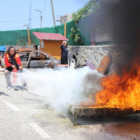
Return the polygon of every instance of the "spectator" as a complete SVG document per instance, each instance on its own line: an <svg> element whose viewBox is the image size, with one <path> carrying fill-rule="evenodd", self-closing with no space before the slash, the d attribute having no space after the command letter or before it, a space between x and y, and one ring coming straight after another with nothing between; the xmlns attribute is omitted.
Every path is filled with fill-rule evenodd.
<svg viewBox="0 0 140 140"><path fill-rule="evenodd" d="M61 64L68 64L68 53L69 51L67 49L67 42L65 41L64 40L60 48L61 50Z"/></svg>

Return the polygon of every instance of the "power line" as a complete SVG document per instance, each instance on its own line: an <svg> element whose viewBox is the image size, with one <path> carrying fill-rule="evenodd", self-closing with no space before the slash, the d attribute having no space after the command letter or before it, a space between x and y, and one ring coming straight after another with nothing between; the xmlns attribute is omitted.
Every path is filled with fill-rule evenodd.
<svg viewBox="0 0 140 140"><path fill-rule="evenodd" d="M16 27L15 26L11 27L7 26L9 27L0 27L1 28L22 28L20 26Z"/></svg>
<svg viewBox="0 0 140 140"><path fill-rule="evenodd" d="M2 31L6 31L19 30L24 30L20 27L0 27L0 33Z"/></svg>
<svg viewBox="0 0 140 140"><path fill-rule="evenodd" d="M30 30L32 27L32 4L30 0L30 5L29 18L29 24L28 25Z"/></svg>
<svg viewBox="0 0 140 140"><path fill-rule="evenodd" d="M15 22L26 21L30 21L28 20L16 20L14 21L0 21L1 22ZM35 20L40 20L38 19L32 19Z"/></svg>
<svg viewBox="0 0 140 140"><path fill-rule="evenodd" d="M43 13L43 17L44 17L46 5L46 0L45 1Z"/></svg>

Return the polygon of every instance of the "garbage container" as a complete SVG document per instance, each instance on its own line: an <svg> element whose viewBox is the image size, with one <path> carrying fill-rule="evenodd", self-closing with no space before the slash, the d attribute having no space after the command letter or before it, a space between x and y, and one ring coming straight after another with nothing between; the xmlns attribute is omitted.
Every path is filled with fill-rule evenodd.
<svg viewBox="0 0 140 140"><path fill-rule="evenodd" d="M75 59L71 58L69 58L68 61L68 68L70 68L74 69L75 67Z"/></svg>

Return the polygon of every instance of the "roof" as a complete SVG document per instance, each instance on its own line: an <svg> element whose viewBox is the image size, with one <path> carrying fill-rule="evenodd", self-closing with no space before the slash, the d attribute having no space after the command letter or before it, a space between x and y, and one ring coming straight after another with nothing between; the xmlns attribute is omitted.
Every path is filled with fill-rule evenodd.
<svg viewBox="0 0 140 140"><path fill-rule="evenodd" d="M68 39L62 35L57 33L45 33L37 32L33 32L34 35L40 40L55 40L64 41L68 41Z"/></svg>

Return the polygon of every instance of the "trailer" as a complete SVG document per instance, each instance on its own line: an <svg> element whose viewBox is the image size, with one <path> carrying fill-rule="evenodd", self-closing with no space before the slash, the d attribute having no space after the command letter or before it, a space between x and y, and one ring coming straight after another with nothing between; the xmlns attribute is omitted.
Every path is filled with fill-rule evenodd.
<svg viewBox="0 0 140 140"><path fill-rule="evenodd" d="M75 127L77 125L77 121L78 117L83 117L81 116L89 117L93 117L95 118L108 116L119 117L128 115L138 113L140 113L140 110L133 111L135 110L131 109L127 109L123 110L116 108L99 108L89 107L75 106L71 105L70 107L70 111L73 115L73 123Z"/></svg>

